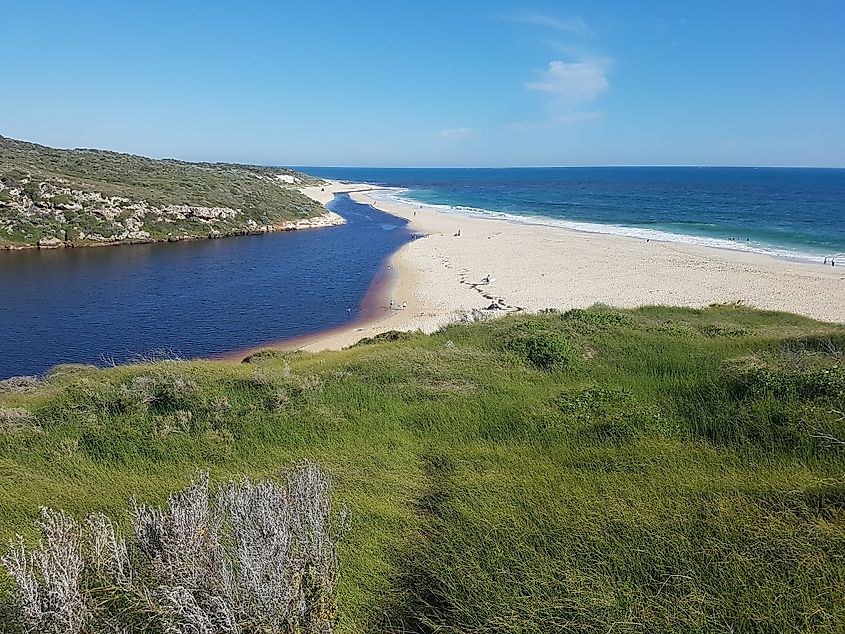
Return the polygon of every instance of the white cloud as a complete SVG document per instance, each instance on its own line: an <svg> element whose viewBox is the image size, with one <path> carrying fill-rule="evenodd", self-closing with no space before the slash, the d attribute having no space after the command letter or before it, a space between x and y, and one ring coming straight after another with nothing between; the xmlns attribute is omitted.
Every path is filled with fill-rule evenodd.
<svg viewBox="0 0 845 634"><path fill-rule="evenodd" d="M535 123L523 122L517 127L547 127L595 120L603 116L603 112L587 107L610 88L608 75L614 60L584 50L583 44L574 43L593 33L580 17L562 19L539 13L526 13L509 19L515 22L551 29L558 33L545 44L572 61L552 60L545 69L535 71L535 80L524 83L525 88L541 93L546 107L545 119Z"/></svg>
<svg viewBox="0 0 845 634"><path fill-rule="evenodd" d="M478 133L478 129L474 128L451 128L449 129L442 129L436 132L436 136L445 139L457 139L468 138L474 136Z"/></svg>
<svg viewBox="0 0 845 634"><path fill-rule="evenodd" d="M539 72L540 76L538 81L526 83L526 87L533 90L552 94L558 102L568 105L582 104L593 100L600 94L609 88L609 83L606 77L608 62L599 60L572 62L553 61L549 62L548 69Z"/></svg>
<svg viewBox="0 0 845 634"><path fill-rule="evenodd" d="M579 17L575 17L566 19L560 19L537 13L529 13L508 18L513 22L521 23L550 28L562 32L574 35L587 35L591 32L584 20Z"/></svg>

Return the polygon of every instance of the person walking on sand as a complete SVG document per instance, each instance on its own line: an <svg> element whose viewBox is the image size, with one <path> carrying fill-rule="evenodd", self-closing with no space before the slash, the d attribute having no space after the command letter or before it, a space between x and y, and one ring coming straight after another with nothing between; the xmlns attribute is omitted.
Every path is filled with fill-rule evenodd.
<svg viewBox="0 0 845 634"><path fill-rule="evenodd" d="M403 301L402 306L402 310L405 310L407 307L407 302L405 301Z"/></svg>
<svg viewBox="0 0 845 634"><path fill-rule="evenodd" d="M389 305L391 312L394 308L394 301L392 298L390 301L390 307Z"/></svg>

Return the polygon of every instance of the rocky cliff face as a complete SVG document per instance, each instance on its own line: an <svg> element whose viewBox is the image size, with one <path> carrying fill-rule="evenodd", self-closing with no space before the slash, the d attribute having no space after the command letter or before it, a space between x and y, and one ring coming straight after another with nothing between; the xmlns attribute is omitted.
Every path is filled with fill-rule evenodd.
<svg viewBox="0 0 845 634"><path fill-rule="evenodd" d="M92 150L57 150L0 137L0 248L8 249L98 245L156 241L173 241L292 230L341 224L343 219L301 194L297 188L319 181L291 170L228 164L205 164L153 159Z"/></svg>

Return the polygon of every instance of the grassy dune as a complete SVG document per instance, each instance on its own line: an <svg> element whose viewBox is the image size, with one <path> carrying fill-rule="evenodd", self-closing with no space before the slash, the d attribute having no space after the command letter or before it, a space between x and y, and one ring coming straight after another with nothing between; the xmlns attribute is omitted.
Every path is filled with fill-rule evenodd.
<svg viewBox="0 0 845 634"><path fill-rule="evenodd" d="M210 469L213 480L232 475L268 476L303 458L315 460L334 476L335 504L351 510L352 524L342 543L338 632L429 632L837 632L845 628L845 447L835 444L845 433L845 329L793 316L722 306L701 310L655 308L616 312L604 307L446 328L432 336L414 335L319 355L263 353L238 366L201 362L166 362L102 370L65 365L32 388L4 387L0 407L0 541L20 532L29 537L39 504L59 507L79 516L95 508L120 518L130 494L156 504L187 483L199 465ZM4 604L9 611L8 580L4 580Z"/></svg>

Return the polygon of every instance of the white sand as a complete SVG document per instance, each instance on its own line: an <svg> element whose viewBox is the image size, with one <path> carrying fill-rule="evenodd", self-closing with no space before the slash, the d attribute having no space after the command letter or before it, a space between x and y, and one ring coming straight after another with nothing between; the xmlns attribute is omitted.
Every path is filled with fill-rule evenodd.
<svg viewBox="0 0 845 634"><path fill-rule="evenodd" d="M334 181L328 180L324 186L313 186L300 189L302 193L323 205L325 205L334 198L335 193L348 193L364 191L371 191L378 188L373 187L372 185L344 183L339 181Z"/></svg>
<svg viewBox="0 0 845 634"><path fill-rule="evenodd" d="M601 234L582 233L561 228L514 223L503 220L474 218L408 205L376 201L367 194L373 186L332 183L320 191L319 187L302 191L325 205L336 192L349 191L353 199L409 220L411 230L428 235L401 248L391 260L398 276L391 296L400 305L407 301L407 310L384 310L384 318L358 328L318 337L303 346L307 350L340 349L364 337L393 329L432 331L456 318L456 314L488 306L494 301L533 312L546 308L586 307L598 302L620 307L661 304L695 307L739 301L757 308L792 312L825 321L845 323L845 268L782 260L759 254ZM471 287L490 274L496 278L493 284Z"/></svg>

